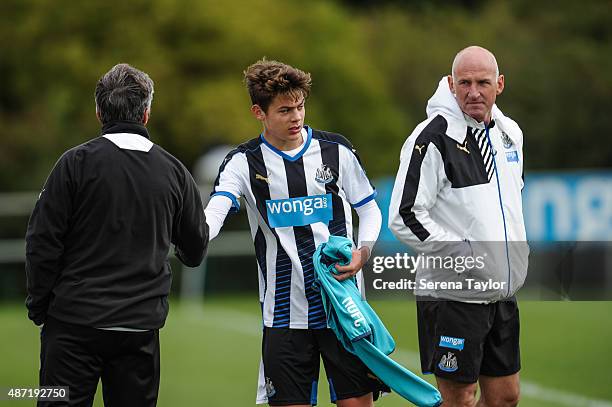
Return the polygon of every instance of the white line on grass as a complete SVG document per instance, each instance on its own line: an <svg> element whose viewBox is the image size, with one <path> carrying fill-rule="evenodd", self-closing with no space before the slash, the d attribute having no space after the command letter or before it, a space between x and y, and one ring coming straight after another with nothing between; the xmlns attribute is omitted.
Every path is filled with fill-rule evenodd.
<svg viewBox="0 0 612 407"><path fill-rule="evenodd" d="M196 322L212 323L216 327L222 327L228 330L241 334L261 337L262 325L260 319L248 313L224 309L220 309L215 306L204 307L200 304L181 304L179 311L191 321ZM555 404L559 406L576 407L612 407L612 402L607 400L595 399L576 394L545 387L533 382L521 379L521 395L530 398ZM419 354L413 351L397 348L392 356L399 361L405 364L407 368L416 372L420 370Z"/></svg>
<svg viewBox="0 0 612 407"><path fill-rule="evenodd" d="M583 396L550 388L544 387L533 382L521 379L521 396L548 402L561 406L576 407L612 407L612 403L608 401L588 398ZM411 370L416 371L420 371L420 358L418 353L408 350L398 348L393 354L397 359L403 363Z"/></svg>

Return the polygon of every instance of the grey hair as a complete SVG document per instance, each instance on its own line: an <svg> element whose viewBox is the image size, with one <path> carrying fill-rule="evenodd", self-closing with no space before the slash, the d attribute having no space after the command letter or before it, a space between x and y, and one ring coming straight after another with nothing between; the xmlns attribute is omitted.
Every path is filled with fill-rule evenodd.
<svg viewBox="0 0 612 407"><path fill-rule="evenodd" d="M154 91L154 84L149 75L127 64L123 63L116 65L109 71L101 77L96 86L95 93L96 110L103 124L113 121L131 121L141 123L144 118L145 111L150 110Z"/></svg>
<svg viewBox="0 0 612 407"><path fill-rule="evenodd" d="M453 61L451 70L451 74L453 78L453 81L456 80L455 73L456 68L458 64L460 58L465 52L475 48L478 48L482 50L487 52L490 56L495 67L495 78L497 79L499 76L499 68L495 57L493 53L484 48L477 46L471 46L463 49L457 53Z"/></svg>

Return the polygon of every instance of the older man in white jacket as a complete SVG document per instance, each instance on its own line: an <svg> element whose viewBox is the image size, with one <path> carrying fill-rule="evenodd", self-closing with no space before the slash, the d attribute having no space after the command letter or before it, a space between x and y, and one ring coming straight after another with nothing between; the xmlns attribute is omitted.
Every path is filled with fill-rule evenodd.
<svg viewBox="0 0 612 407"><path fill-rule="evenodd" d="M397 238L427 258L417 269L416 288L422 373L434 373L446 406L474 406L476 390L480 383L481 396L477 406L514 406L518 404L520 359L519 342L519 313L514 295L526 278L528 253L521 201L523 162L523 135L518 125L495 106L496 97L504 90L504 76L500 75L494 55L484 48L473 46L460 51L453 62L452 75L443 78L427 106L428 119L419 124L403 145L390 207L389 226Z"/></svg>

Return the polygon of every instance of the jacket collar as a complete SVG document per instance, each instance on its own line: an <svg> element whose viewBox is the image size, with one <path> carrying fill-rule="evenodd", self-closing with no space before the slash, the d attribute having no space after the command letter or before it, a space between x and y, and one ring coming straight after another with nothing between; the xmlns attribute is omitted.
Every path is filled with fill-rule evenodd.
<svg viewBox="0 0 612 407"><path fill-rule="evenodd" d="M468 127L470 127L474 129L482 130L486 128L491 128L495 126L495 119L492 117L490 122L488 126L484 122L479 122L470 116L464 113L463 114L466 123Z"/></svg>
<svg viewBox="0 0 612 407"><path fill-rule="evenodd" d="M120 133L130 133L139 135L148 139L150 139L148 132L145 126L139 123L130 121L113 121L105 123L102 127L100 136L107 134Z"/></svg>

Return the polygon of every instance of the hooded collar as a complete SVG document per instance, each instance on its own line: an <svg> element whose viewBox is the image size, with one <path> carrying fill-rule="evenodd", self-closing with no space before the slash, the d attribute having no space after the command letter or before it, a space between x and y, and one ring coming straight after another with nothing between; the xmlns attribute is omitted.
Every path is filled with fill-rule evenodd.
<svg viewBox="0 0 612 407"><path fill-rule="evenodd" d="M481 130L486 128L487 127L491 128L495 126L495 120L492 115L490 122L488 126L484 122L479 122L470 116L462 112L464 118L467 125L468 126L474 129L478 129Z"/></svg>
<svg viewBox="0 0 612 407"><path fill-rule="evenodd" d="M426 109L427 117L430 118L439 114L447 118L448 126L447 131L447 135L459 143L463 143L467 133L467 127L482 129L486 127L484 122L479 122L462 112L456 100L449 87L447 77L442 77L434 94L428 101ZM506 121L510 121L501 111L495 104L492 109L492 120L489 129L497 124L502 131L505 129L516 143L516 141L509 130L509 126L506 125Z"/></svg>
<svg viewBox="0 0 612 407"><path fill-rule="evenodd" d="M113 121L103 124L101 131L101 135L119 133L127 133L136 134L146 138L150 139L148 132L145 126L140 123L129 121Z"/></svg>

